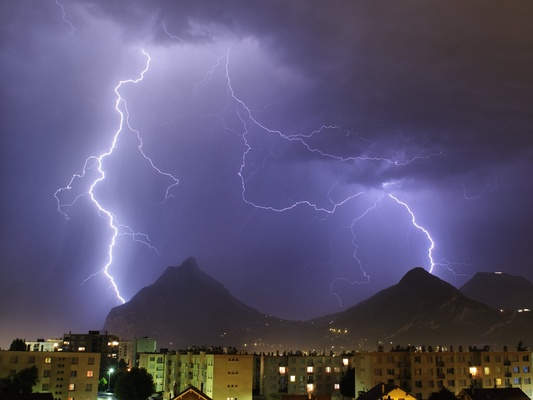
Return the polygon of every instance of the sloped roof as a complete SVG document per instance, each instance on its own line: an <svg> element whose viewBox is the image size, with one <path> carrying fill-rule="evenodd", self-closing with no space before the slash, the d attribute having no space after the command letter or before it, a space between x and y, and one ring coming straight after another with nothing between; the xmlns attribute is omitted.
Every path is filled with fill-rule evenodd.
<svg viewBox="0 0 533 400"><path fill-rule="evenodd" d="M359 396L356 400L375 400L380 399L384 397L388 397L391 393L391 392L399 390L405 394L405 395L401 397L406 397L415 398L407 392L402 389L398 386L384 383L381 383Z"/></svg>
<svg viewBox="0 0 533 400"><path fill-rule="evenodd" d="M476 388L464 389L459 393L458 397L462 399L479 400L528 400L529 398L521 389L516 387L510 388Z"/></svg>
<svg viewBox="0 0 533 400"><path fill-rule="evenodd" d="M206 395L194 386L190 385L189 387L184 390L172 399L173 400L212 400L211 398Z"/></svg>

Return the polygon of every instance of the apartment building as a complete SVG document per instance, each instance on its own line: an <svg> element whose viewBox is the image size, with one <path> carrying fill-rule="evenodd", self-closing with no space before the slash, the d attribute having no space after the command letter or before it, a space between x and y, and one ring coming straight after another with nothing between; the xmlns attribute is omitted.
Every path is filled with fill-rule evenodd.
<svg viewBox="0 0 533 400"><path fill-rule="evenodd" d="M532 361L531 352L523 351L495 351L471 349L467 351L448 351L443 348L438 351L410 351L412 350L383 352L354 353L351 359L352 365L355 369L356 379L356 393L366 391L382 382L398 386L414 395L418 399L427 399L431 393L445 387L457 395L461 390L471 388L502 388L517 387L521 389L531 398L533 394L532 375Z"/></svg>
<svg viewBox="0 0 533 400"><path fill-rule="evenodd" d="M252 400L254 369L254 356L235 351L222 348L202 349L204 348L178 352L139 353L137 363L140 368L145 368L152 376L158 392L162 392L165 399L170 399L192 386L196 388L210 398L220 400Z"/></svg>
<svg viewBox="0 0 533 400"><path fill-rule="evenodd" d="M178 393L176 378L179 374L177 367L178 363L178 355L174 352L152 353L139 353L137 356L137 367L146 369L148 373L152 375L156 390L156 392L162 392L165 399L171 398Z"/></svg>
<svg viewBox="0 0 533 400"><path fill-rule="evenodd" d="M65 352L77 352L100 353L100 377L104 377L107 376L109 370L116 367L119 360L118 356L119 346L119 337L115 335L111 335L106 332L102 334L96 330L92 330L85 334L74 334L71 332L63 334L63 342L59 350Z"/></svg>
<svg viewBox="0 0 533 400"><path fill-rule="evenodd" d="M281 396L306 395L318 396L327 395L333 399L341 397L340 390L340 382L341 378L351 364L351 356L346 356L312 352L308 353L299 352L291 353L261 355L259 365L261 369L260 378L260 394L269 399L277 399Z"/></svg>
<svg viewBox="0 0 533 400"><path fill-rule="evenodd" d="M36 366L38 371L38 381L31 391L38 393L51 393L55 400L95 400L98 392L98 382L100 359L100 353L76 353L28 351L0 351L0 377L13 376L22 370Z"/></svg>
<svg viewBox="0 0 533 400"><path fill-rule="evenodd" d="M190 351L185 354L179 354L177 367L179 374L176 380L178 392L181 392L191 385L195 387L212 399L221 400L252 400L254 356L236 351L228 351L224 349L216 349L208 351Z"/></svg>

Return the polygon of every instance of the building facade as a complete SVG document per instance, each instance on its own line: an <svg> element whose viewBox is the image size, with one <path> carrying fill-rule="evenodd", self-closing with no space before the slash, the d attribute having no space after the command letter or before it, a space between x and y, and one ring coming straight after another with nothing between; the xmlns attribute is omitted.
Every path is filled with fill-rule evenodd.
<svg viewBox="0 0 533 400"><path fill-rule="evenodd" d="M51 393L55 400L95 400L98 393L98 383L100 359L100 353L78 353L27 351L0 351L0 377L13 376L25 368L37 367L38 373L38 381L31 391L38 393Z"/></svg>
<svg viewBox="0 0 533 400"><path fill-rule="evenodd" d="M351 359L352 365L355 369L356 379L356 392L363 392L377 385L382 382L395 385L411 393L418 399L427 399L432 392L436 392L445 387L457 395L461 390L471 388L505 388L516 387L521 389L531 398L533 394L532 376L532 353L528 351L495 351L471 349L467 351L402 351L354 353Z"/></svg>
<svg viewBox="0 0 533 400"><path fill-rule="evenodd" d="M261 361L258 365L262 372L260 376L260 394L269 399L277 399L281 396L306 395L320 396L327 395L333 398L340 398L340 380L351 364L351 356L346 356L312 352L308 353L296 352L297 353L269 354L259 356Z"/></svg>

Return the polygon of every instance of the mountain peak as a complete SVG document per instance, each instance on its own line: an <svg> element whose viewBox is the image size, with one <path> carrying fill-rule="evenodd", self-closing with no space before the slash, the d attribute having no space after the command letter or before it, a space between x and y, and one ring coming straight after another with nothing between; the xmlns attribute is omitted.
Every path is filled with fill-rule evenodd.
<svg viewBox="0 0 533 400"><path fill-rule="evenodd" d="M426 280L431 274L423 268L421 267L415 267L406 273L402 278L399 283L399 284L403 285L410 284L408 285L414 284L418 284L422 280Z"/></svg>

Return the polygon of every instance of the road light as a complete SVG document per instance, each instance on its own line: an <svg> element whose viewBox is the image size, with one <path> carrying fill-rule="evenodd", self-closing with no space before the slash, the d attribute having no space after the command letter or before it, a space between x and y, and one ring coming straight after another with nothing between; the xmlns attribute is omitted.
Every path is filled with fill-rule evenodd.
<svg viewBox="0 0 533 400"><path fill-rule="evenodd" d="M111 374L114 373L114 368L110 368L108 371L108 391L110 388Z"/></svg>

